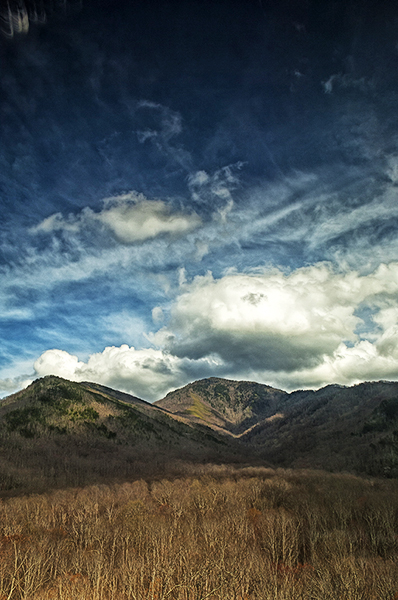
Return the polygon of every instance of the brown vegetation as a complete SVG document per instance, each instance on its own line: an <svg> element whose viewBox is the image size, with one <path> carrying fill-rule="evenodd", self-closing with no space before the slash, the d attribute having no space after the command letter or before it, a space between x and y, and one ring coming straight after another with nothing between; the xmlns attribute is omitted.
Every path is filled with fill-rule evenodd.
<svg viewBox="0 0 398 600"><path fill-rule="evenodd" d="M398 592L398 484L395 480L371 481L348 475L335 475L313 471L286 471L258 468L204 467L180 478L97 486L3 500L0 505L0 600L337 600L396 600Z"/></svg>

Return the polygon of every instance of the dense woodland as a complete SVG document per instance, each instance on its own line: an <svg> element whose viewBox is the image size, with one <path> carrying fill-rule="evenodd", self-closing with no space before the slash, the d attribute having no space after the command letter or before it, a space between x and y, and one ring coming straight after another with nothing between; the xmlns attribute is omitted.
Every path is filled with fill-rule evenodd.
<svg viewBox="0 0 398 600"><path fill-rule="evenodd" d="M209 466L182 478L127 482L113 486L102 485L51 492L45 494L4 500L0 506L0 599L16 600L332 600L398 600L398 484L395 480L373 481L350 476L313 471L289 471L266 469L239 469Z"/></svg>

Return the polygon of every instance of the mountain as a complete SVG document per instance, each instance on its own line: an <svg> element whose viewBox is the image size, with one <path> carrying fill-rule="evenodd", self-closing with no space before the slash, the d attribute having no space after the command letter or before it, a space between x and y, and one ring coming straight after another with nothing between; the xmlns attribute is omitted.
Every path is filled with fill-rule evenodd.
<svg viewBox="0 0 398 600"><path fill-rule="evenodd" d="M190 423L203 423L209 427L222 432L240 436L252 427L264 420L276 418L278 412L284 405L284 401L290 396L286 392L258 383L246 381L236 381L212 377L191 383L180 389L168 393L166 397L154 403L154 406L162 408Z"/></svg>
<svg viewBox="0 0 398 600"><path fill-rule="evenodd" d="M305 390L288 393L259 383L211 378L194 382L169 394L158 402L151 404L142 399L93 383L76 383L52 376L37 380L25 389L0 401L0 495L42 491L50 488L116 482L134 479L179 476L191 468L209 462L220 464L261 465L288 468L316 468L377 476L398 477L398 383L390 382L365 383L351 387L331 385L317 391Z"/></svg>
<svg viewBox="0 0 398 600"><path fill-rule="evenodd" d="M226 461L239 459L239 453L232 440L227 440L217 433L200 424L192 424L180 422L164 411L138 398L96 384L72 382L53 376L37 380L25 389L2 400L0 404L0 491L12 490L37 491L51 487L76 486L104 481L117 481L151 475L158 476L165 472L169 473L183 456L186 462Z"/></svg>
<svg viewBox="0 0 398 600"><path fill-rule="evenodd" d="M154 404L191 423L204 423L209 427L228 435L238 436L241 443L253 460L264 460L276 466L319 468L337 471L343 470L379 476L398 476L398 382L369 382L350 387L330 385L317 391L305 390L288 393L258 383L233 381L210 378L187 385Z"/></svg>
<svg viewBox="0 0 398 600"><path fill-rule="evenodd" d="M294 392L290 394L282 418L262 423L246 434L244 442L250 446L254 452L281 466L321 468L337 471L343 470L379 476L398 476L398 382L367 382L352 387L328 386L315 392L311 391Z"/></svg>

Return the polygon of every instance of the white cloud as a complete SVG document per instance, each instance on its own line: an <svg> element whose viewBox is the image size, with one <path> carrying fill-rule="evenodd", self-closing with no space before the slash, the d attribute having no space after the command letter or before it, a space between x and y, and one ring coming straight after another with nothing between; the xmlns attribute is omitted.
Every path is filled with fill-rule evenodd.
<svg viewBox="0 0 398 600"><path fill-rule="evenodd" d="M0 397L11 394L24 388L28 386L33 380L25 377L24 375L20 377L12 378L0 379Z"/></svg>
<svg viewBox="0 0 398 600"><path fill-rule="evenodd" d="M55 349L51 349L44 352L34 363L34 369L38 375L43 376L51 374L58 375L73 381L79 380L77 375L84 367L84 363L79 361L78 357L63 350Z"/></svg>
<svg viewBox="0 0 398 600"><path fill-rule="evenodd" d="M65 219L62 214L59 212L49 216L36 226L31 228L30 233L49 233L61 230L76 233L79 231L79 225L73 216L70 216L69 219Z"/></svg>
<svg viewBox="0 0 398 600"><path fill-rule="evenodd" d="M195 243L196 251L194 256L194 260L198 262L199 262L208 254L209 250L209 244L203 241L197 240Z"/></svg>
<svg viewBox="0 0 398 600"><path fill-rule="evenodd" d="M384 178L372 196L369 192L375 184L372 176L358 178L358 171L352 169L343 175L339 174L333 182L326 168L324 172L312 177L302 173L278 183L264 186L251 191L247 198L243 209L236 203L226 222L214 222L214 234L212 239L210 227L197 233L204 241L207 237L210 249L215 249L218 243L235 243L244 247L258 248L257 261L261 261L267 251L270 263L275 263L275 253L278 261L284 263L284 256L291 258L297 244L297 251L309 261L321 258L331 260L338 264L369 271L381 263L398 259L398 243L388 222L398 217L398 198L396 186ZM388 170L389 180L395 175ZM390 160L391 169L396 164ZM342 197L340 189L344 190Z"/></svg>
<svg viewBox="0 0 398 600"><path fill-rule="evenodd" d="M184 286L183 291L172 306L169 324L149 338L172 354L196 360L215 353L232 370L263 372L306 373L328 373L331 378L335 368L344 369L345 378L350 368L363 363L363 344L369 344L373 352L366 351L367 363L388 357L388 369L397 357L391 349L397 338L398 263L382 265L373 273L363 276L354 271L343 273L334 272L328 264L322 263L285 274L278 269L248 274L231 272L216 281L211 274L195 278L193 282ZM356 311L365 306L371 307L376 314L371 334L375 342L361 338L357 331L362 322ZM394 368L398 371L398 362Z"/></svg>
<svg viewBox="0 0 398 600"><path fill-rule="evenodd" d="M169 204L160 200L149 200L141 194L131 192L120 196L104 199L104 209L97 213L87 207L78 216L70 215L66 219L59 213L50 216L35 227L31 229L31 233L51 233L57 231L62 231L76 233L85 231L88 227L93 228L101 226L110 232L120 242L124 244L137 244L164 234L177 237L185 234L197 228L202 223L200 218L195 212L185 213L178 211L174 211Z"/></svg>
<svg viewBox="0 0 398 600"><path fill-rule="evenodd" d="M146 109L159 115L159 132L151 130L144 130L138 132L140 142L146 141L146 139L158 136L161 136L165 141L169 141L173 137L180 134L182 131L182 118L180 114L163 105L151 101L143 100L138 103L138 110Z"/></svg>
<svg viewBox="0 0 398 600"><path fill-rule="evenodd" d="M398 156L394 155L392 155L387 158L387 168L386 173L389 178L393 184L397 184L398 182Z"/></svg>
<svg viewBox="0 0 398 600"><path fill-rule="evenodd" d="M326 209L324 214L319 215L318 219L309 224L309 230L307 234L310 240L309 247L313 248L324 244L340 235L378 221L385 220L398 216L398 196L396 188L392 188L385 191L383 195L374 200L355 209L347 210L343 209L336 214L332 215L328 215Z"/></svg>
<svg viewBox="0 0 398 600"><path fill-rule="evenodd" d="M152 318L154 323L161 323L164 319L164 314L162 308L159 306L157 306L152 309Z"/></svg>
<svg viewBox="0 0 398 600"><path fill-rule="evenodd" d="M374 81L370 79L363 77L359 78L355 78L348 74L343 74L339 73L337 74L332 74L328 80L321 82L325 93L331 94L336 86L343 88L352 88L357 89L363 92L374 89Z"/></svg>
<svg viewBox="0 0 398 600"><path fill-rule="evenodd" d="M0 320L16 320L14 321L23 320L28 320L33 316L33 312L31 308L22 308L10 306L7 306L9 299L5 293L0 294L0 304L2 304L2 307Z"/></svg>
<svg viewBox="0 0 398 600"><path fill-rule="evenodd" d="M184 285L186 282L187 281L186 276L186 269L183 267L181 267L178 271L178 284L180 287Z"/></svg>
<svg viewBox="0 0 398 600"><path fill-rule="evenodd" d="M231 192L239 186L239 177L235 173L243 167L244 163L238 161L236 164L228 165L217 170L211 175L202 170L191 174L188 178L188 184L193 200L202 203L206 203L218 210L222 209L224 205L229 206L233 206L233 201Z"/></svg>
<svg viewBox="0 0 398 600"><path fill-rule="evenodd" d="M3 269L1 273L2 287L0 291L0 303L2 318L25 319L46 313L50 306L46 300L40 299L21 307L21 300L29 290L42 291L51 289L62 283L78 282L107 273L109 277L122 272L125 276L126 267L131 264L136 247L121 246L100 252L96 255L85 252L83 248L77 254L77 259L72 260L70 254L57 253L50 248L41 254L37 252L32 252L29 259L8 269ZM120 286L125 283L122 279Z"/></svg>
<svg viewBox="0 0 398 600"><path fill-rule="evenodd" d="M185 171L190 171L192 159L190 153L184 149L181 145L173 145L174 139L177 136L183 131L183 121L180 113L172 110L169 107L150 101L143 100L137 104L138 115L145 121L145 117L149 114L151 124L150 128L146 127L137 131L138 142L142 143L151 142L159 152L170 159L173 163L178 165Z"/></svg>
<svg viewBox="0 0 398 600"><path fill-rule="evenodd" d="M75 381L93 381L128 392L148 400L154 400L192 380L213 375L238 379L251 379L288 390L319 387L331 383L351 384L374 379L398 379L398 263L383 265L368 275L361 275L354 271L336 272L327 264L322 263L287 273L276 269L245 273L230 271L217 280L209 273L190 282L182 282L170 311L168 324L147 338L158 347L137 349L126 344L119 347L112 346L92 355L85 361L60 349L47 350L33 363L37 376L53 374ZM152 310L153 321L159 326L162 319L167 320L166 308L157 305ZM122 313L119 319L110 318L108 325L122 331L124 319L131 324L128 313ZM3 389L12 389L12 381L3 381ZM358 315L367 313L367 327Z"/></svg>
<svg viewBox="0 0 398 600"><path fill-rule="evenodd" d="M79 281L105 273L126 286L133 271L156 267L158 271L170 263L189 266L189 262L197 263L210 254L220 256L223 265L228 261L226 249L231 253L230 262L240 261L244 254L240 249L247 244L251 249L249 263L263 261L266 252L270 263L275 260L274 255L279 250L278 260L283 261L283 255L291 251L286 244L300 244L304 253L333 257L336 263L369 269L387 257L398 257L398 243L394 237L370 244L369 237L361 235L361 228L378 222L380 226L391 217L398 215L396 189L391 183L377 199L351 211L342 205L337 193L328 193L322 185L319 177L298 173L294 177L252 192L243 207L231 200L225 200L213 192L214 178L227 187L236 185L237 179L230 167L221 170L206 183L206 176L198 174L196 191L211 207L211 217L202 221L196 213L173 210L168 203L156 200L150 201L141 195L130 193L106 200L102 210L97 212L86 209L77 215L63 218L59 213L48 218L35 229L50 233L52 229L56 232L44 249L26 248L22 259L2 274L3 296L6 289L49 288L62 282ZM65 233L65 239L60 239L60 232ZM338 238L345 234L344 241ZM17 310L17 301L12 308Z"/></svg>
<svg viewBox="0 0 398 600"><path fill-rule="evenodd" d="M3 358L6 358L7 363L0 371L0 398L20 390L28 386L34 379L32 371L32 355L28 352L24 353L21 348L19 358L13 360L13 357L11 353L4 352L4 346L3 348Z"/></svg>
<svg viewBox="0 0 398 600"><path fill-rule="evenodd" d="M118 240L125 244L140 242L157 236L161 234L182 235L198 227L201 221L196 213L186 214L179 212L173 212L164 201L148 201L142 195L130 194L128 198L113 198L107 201L106 207L98 214L93 217L108 227L115 235Z"/></svg>
<svg viewBox="0 0 398 600"><path fill-rule="evenodd" d="M209 175L205 172L207 171L198 171L190 175L188 178L189 185L195 187L199 187L203 185L208 183L210 179Z"/></svg>
<svg viewBox="0 0 398 600"><path fill-rule="evenodd" d="M322 82L322 85L325 93L331 94L333 90L333 86L334 80L339 76L335 75L331 75L329 79L326 81Z"/></svg>
<svg viewBox="0 0 398 600"><path fill-rule="evenodd" d="M101 329L111 333L112 335L117 334L119 338L122 338L126 343L135 344L143 342L143 337L146 330L146 325L143 319L135 315L130 313L126 310L120 310L122 311L112 313L107 316L101 318Z"/></svg>
<svg viewBox="0 0 398 600"><path fill-rule="evenodd" d="M264 253L267 243L303 242L307 249L322 248L341 234L397 216L396 179L396 158L389 161L389 181L377 198L349 211L338 194L318 177L301 174L256 192L240 209L239 202L233 204L231 192L239 183L230 167L210 175L199 170L189 181L191 191L211 206L212 216L202 223L198 215L173 209L167 202L149 199L133 192L105 200L101 211L86 209L79 214L65 217L58 213L43 221L36 229L36 233L65 232L66 245L57 234L44 252L30 248L22 261L3 273L0 300L8 307L3 315L24 318L32 315L18 305L18 292L30 287L39 292L62 282L79 281L103 274L125 290L130 286L163 287L169 297L165 306L157 306L152 309L153 328L164 327L147 338L157 345L158 350L115 349L112 361L115 377L107 369L104 356L108 357L108 350L85 362L58 349L43 355L37 364L39 370L51 365L63 376L95 380L149 398L159 397L162 393L191 379L192 373L256 379L286 388L319 386L331 382L348 383L374 378L397 378L398 344L398 263L383 265L365 276L356 271L337 272L325 263L299 269L287 274L278 269L247 272L228 272L217 280L211 274L189 281L193 262L213 251L219 264L225 264L225 247L231 248L230 264L239 260L239 242L247 240L257 247L247 262L274 258ZM398 257L398 247L395 238L373 245L358 230L358 235L347 236L347 247L338 246L346 265L351 251L354 266L379 263L387 254ZM146 324L125 312L108 317L104 322L107 329L126 336L123 340L139 348ZM111 243L103 247L94 247L93 238L84 237L88 230ZM365 327L360 318L364 306L370 308L373 320L369 317ZM118 368L118 360L127 357L131 368ZM32 306L37 310L50 310L51 305L41 306L37 300ZM3 384L11 390L12 382L5 373ZM159 266L156 274L149 275L148 266ZM173 272L161 269L168 263L173 263ZM169 312L167 305L174 296L174 301Z"/></svg>
<svg viewBox="0 0 398 600"><path fill-rule="evenodd" d="M52 374L74 381L87 381L96 382L117 389L122 390L147 400L154 400L159 399L172 389L184 385L192 378L188 373L205 372L212 368L212 359L208 358L201 361L190 361L183 360L159 350L151 349L144 349L138 350L125 344L119 347L106 347L103 352L92 354L86 362L79 361L77 357L58 349L49 350L43 353L33 365L38 376L43 376Z"/></svg>
<svg viewBox="0 0 398 600"><path fill-rule="evenodd" d="M364 381L381 380L398 380L398 358L397 353L384 355L380 353L378 345L372 343L367 340L358 341L353 347L348 347L343 343L335 350L331 356L324 356L321 363L313 368L278 373L264 372L258 375L259 379L286 390L293 390L301 388L318 388L328 384L336 383L344 385L353 385ZM398 336L395 336L395 347L398 340Z"/></svg>

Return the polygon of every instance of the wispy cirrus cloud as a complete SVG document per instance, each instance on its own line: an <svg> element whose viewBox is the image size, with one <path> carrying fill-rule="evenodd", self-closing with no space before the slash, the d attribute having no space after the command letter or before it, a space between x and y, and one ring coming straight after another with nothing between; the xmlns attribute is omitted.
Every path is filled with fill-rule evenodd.
<svg viewBox="0 0 398 600"><path fill-rule="evenodd" d="M135 192L111 198L104 202L102 210L97 212L87 208L76 214L67 215L53 214L31 230L32 235L22 238L21 246L13 245L9 250L16 255L6 268L2 268L2 289L0 293L3 317L24 319L47 308L46 294L60 286L80 284L95 276L98 285L106 279L114 281L114 290L140 286L156 285L153 277L163 277L169 288L174 286L175 272L183 265L191 277L201 269L207 269L215 259L220 266L217 275L233 264L249 269L256 264L273 264L283 260L284 247L291 254L292 245L296 246L306 260L332 259L337 264L369 271L388 258L398 258L398 241L382 230L380 239L376 239L377 228L389 223L397 215L396 188L391 182L384 183L378 197L355 207L355 182L351 200L353 207L319 175L299 173L282 181L248 192L244 204L234 201L232 196L239 183L237 174L229 167L212 175L196 171L190 185L209 207L214 197L221 199L220 206L213 205L211 215L202 219L197 212L174 209L173 204L158 200L150 201Z"/></svg>
<svg viewBox="0 0 398 600"><path fill-rule="evenodd" d="M227 3L209 3L206 11L194 0L171 18L169 3L123 2L110 20L106 3L47 28L45 38L34 35L8 43L2 76L0 172L3 216L0 226L0 320L2 339L0 378L6 388L36 375L31 364L51 348L37 368L77 377L86 375L144 396L144 380L151 386L151 398L192 378L214 374L258 379L284 387L345 383L379 373L384 377L396 377L396 264L398 260L398 173L396 113L396 37L391 25L396 17L394 6L374 12L367 3L347 20L347 7L334 3L331 12L300 7L300 17L276 2L267 19L258 2L237 3L233 16ZM19 370L30 375L21 380L12 365L18 356L31 361ZM118 375L113 380L106 361ZM335 29L330 36L331 14ZM88 27L87 16L96 26Z"/></svg>
<svg viewBox="0 0 398 600"><path fill-rule="evenodd" d="M235 164L227 165L210 174L203 170L192 172L188 178L188 184L193 200L200 202L213 201L216 199L223 201L232 201L232 191L239 187L240 181L238 174L239 170L243 168L244 162L238 162Z"/></svg>
<svg viewBox="0 0 398 600"><path fill-rule="evenodd" d="M375 87L375 81L366 77L354 77L347 73L336 73L331 75L328 79L321 83L325 94L332 94L341 89L355 89L361 92L371 92Z"/></svg>
<svg viewBox="0 0 398 600"><path fill-rule="evenodd" d="M176 144L174 138L183 132L183 122L181 114L162 104L146 100L142 100L137 103L136 111L144 122L146 117L148 117L148 125L138 129L136 133L139 143L144 144L150 143L154 145L158 152L171 159L184 170L190 172L192 161L191 154L181 145Z"/></svg>
<svg viewBox="0 0 398 600"><path fill-rule="evenodd" d="M360 271L370 250L373 258L386 247L385 241L371 248L368 236L360 236L362 228L391 220L397 212L392 159L386 163L386 180L378 187L378 196L355 207L356 181L354 176L349 201L321 174L299 173L247 193L244 204L233 198L241 193L239 176L232 165L211 174L204 171L194 172L188 182L188 190L195 198L196 212L175 208L176 203L154 200L133 192L105 200L101 210L84 209L73 215L54 214L42 221L25 241L28 252L3 272L1 298L4 302L3 316L28 320L57 309L52 292L59 286L75 286L95 277L97 290L105 280L113 281L113 303L121 290L135 289L146 305L146 311L140 314L137 303L130 313L125 304L106 315L102 312L94 327L101 322L102 343L121 343L91 355L88 343L80 360L67 342L68 351L55 348L35 362L36 371L21 379L4 378L3 387L7 392L38 375L53 373L70 378L98 381L152 400L196 377L213 375L254 379L286 388L317 387L332 382L353 383L368 375L398 378L396 348L398 343L394 304L397 300L397 264ZM274 258L263 250L273 245L303 244L309 256L317 252L334 252L334 241L353 231L346 244L336 245L336 252L355 259L350 271L347 260L334 261L335 268L324 262L300 269L253 268L253 264L272 264ZM194 276L210 259L222 265L216 275ZM243 269L230 266L240 262L242 245L255 242L252 254L244 253ZM365 325L361 314L364 306L372 312ZM198 206L213 207L202 219ZM31 303L29 288L37 295ZM223 271L224 256L230 270ZM363 252L358 253L358 244L363 243ZM153 325L161 328L152 334ZM115 375L106 369L108 363ZM386 255L379 255L376 264Z"/></svg>

